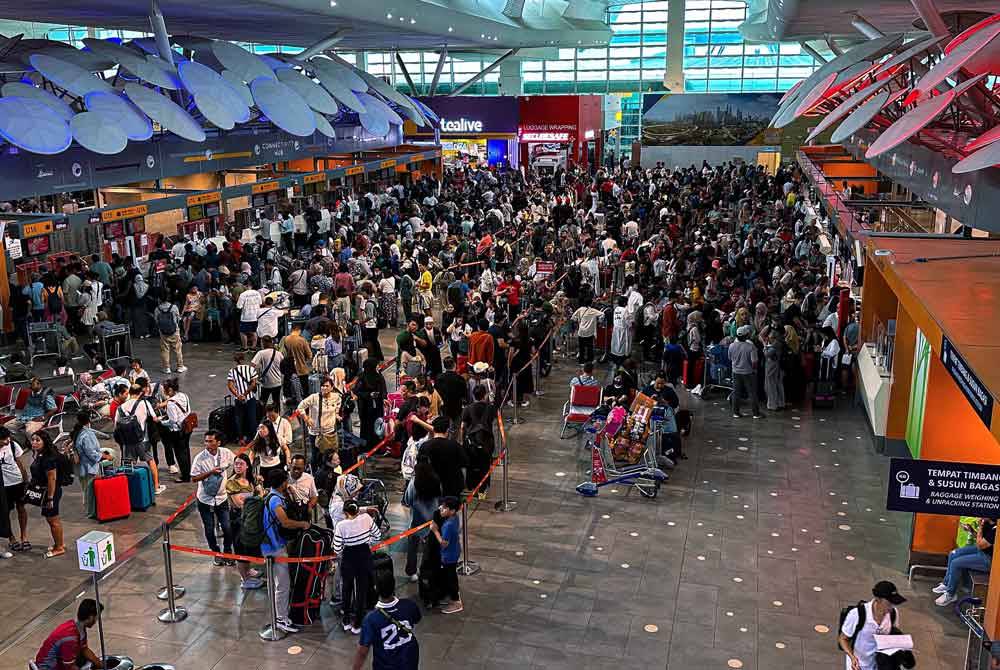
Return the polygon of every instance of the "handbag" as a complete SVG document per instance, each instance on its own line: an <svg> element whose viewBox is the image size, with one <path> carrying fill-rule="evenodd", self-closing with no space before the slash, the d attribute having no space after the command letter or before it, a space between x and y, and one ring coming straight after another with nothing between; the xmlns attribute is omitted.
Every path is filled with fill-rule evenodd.
<svg viewBox="0 0 1000 670"><path fill-rule="evenodd" d="M22 500L24 502L31 505L41 507L47 493L47 489L44 487L32 484L28 484L25 488Z"/></svg>
<svg viewBox="0 0 1000 670"><path fill-rule="evenodd" d="M185 434L191 434L199 424L199 418L196 412L191 411L184 419L181 424L181 431Z"/></svg>

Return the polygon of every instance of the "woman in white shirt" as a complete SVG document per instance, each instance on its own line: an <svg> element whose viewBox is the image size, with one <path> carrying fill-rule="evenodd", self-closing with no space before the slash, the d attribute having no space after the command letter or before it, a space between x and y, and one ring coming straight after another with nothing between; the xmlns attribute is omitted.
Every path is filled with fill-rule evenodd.
<svg viewBox="0 0 1000 670"><path fill-rule="evenodd" d="M160 423L160 437L168 454L172 454L172 458L168 457L168 463L172 460L175 464L170 466L170 472L177 474L176 482L190 482L191 468L190 444L191 432L185 430L185 421L191 413L192 408L189 397L179 390L179 382L176 378L167 380L162 383L162 389L165 400L157 404L157 409L165 413L167 419Z"/></svg>

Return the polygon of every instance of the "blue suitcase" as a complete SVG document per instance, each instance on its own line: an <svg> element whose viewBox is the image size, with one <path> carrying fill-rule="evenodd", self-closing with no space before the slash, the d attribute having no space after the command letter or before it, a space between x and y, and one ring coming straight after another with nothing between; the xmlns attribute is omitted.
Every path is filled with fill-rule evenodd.
<svg viewBox="0 0 1000 670"><path fill-rule="evenodd" d="M147 465L140 464L132 466L126 465L119 469L120 474L125 474L128 479L129 495L132 511L143 511L156 504L152 475Z"/></svg>

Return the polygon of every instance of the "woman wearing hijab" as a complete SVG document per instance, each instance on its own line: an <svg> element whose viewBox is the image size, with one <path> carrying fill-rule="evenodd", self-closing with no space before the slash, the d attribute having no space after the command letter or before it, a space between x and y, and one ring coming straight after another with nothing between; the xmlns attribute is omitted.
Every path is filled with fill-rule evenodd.
<svg viewBox="0 0 1000 670"><path fill-rule="evenodd" d="M760 334L767 325L768 313L767 305L762 302L758 302L755 306L755 311L752 324L755 333Z"/></svg>
<svg viewBox="0 0 1000 670"><path fill-rule="evenodd" d="M376 421L383 416L384 410L383 404L387 394L385 379L379 371L377 362L369 358L364 361L363 369L354 388L357 399L357 404L359 415L361 437L365 442L367 450L374 447L380 439L375 432Z"/></svg>

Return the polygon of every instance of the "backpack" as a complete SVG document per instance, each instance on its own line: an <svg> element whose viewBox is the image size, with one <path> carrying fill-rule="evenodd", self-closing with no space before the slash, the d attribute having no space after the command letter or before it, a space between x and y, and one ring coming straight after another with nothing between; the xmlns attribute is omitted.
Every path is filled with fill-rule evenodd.
<svg viewBox="0 0 1000 670"><path fill-rule="evenodd" d="M63 309L63 301L57 289L49 289L46 298L46 304L48 311L51 315L60 315Z"/></svg>
<svg viewBox="0 0 1000 670"><path fill-rule="evenodd" d="M156 325L161 335L174 335L177 331L177 324L172 311L172 306L165 310L162 305L156 308Z"/></svg>
<svg viewBox="0 0 1000 670"><path fill-rule="evenodd" d="M136 445L142 443L145 433L143 427L136 415L137 409L142 399L137 399L131 411L125 414L120 407L115 418L114 438L121 446L130 445Z"/></svg>
<svg viewBox="0 0 1000 670"><path fill-rule="evenodd" d="M75 448L71 442L66 442L62 448L58 448L57 473L59 486L69 486L74 483L73 466L79 463L79 455Z"/></svg>
<svg viewBox="0 0 1000 670"><path fill-rule="evenodd" d="M866 622L866 608L865 610L866 601L861 600L855 605L842 608L839 617L838 625L837 629L838 633L842 630L844 622L849 613L857 607L858 612L858 621L853 634L849 639L851 649L853 650L857 637L863 628ZM891 625L895 628L897 613L894 606L890 611L890 617ZM842 651L839 645L837 641L837 648Z"/></svg>
<svg viewBox="0 0 1000 670"><path fill-rule="evenodd" d="M265 520L265 512L268 501L272 494L268 493L263 496L248 496L244 502L242 513L239 540L244 547L258 547L267 540Z"/></svg>
<svg viewBox="0 0 1000 670"><path fill-rule="evenodd" d="M134 289L136 298L140 299L144 298L148 291L149 285L141 274L136 274L134 281Z"/></svg>

